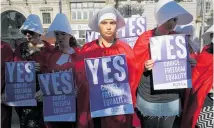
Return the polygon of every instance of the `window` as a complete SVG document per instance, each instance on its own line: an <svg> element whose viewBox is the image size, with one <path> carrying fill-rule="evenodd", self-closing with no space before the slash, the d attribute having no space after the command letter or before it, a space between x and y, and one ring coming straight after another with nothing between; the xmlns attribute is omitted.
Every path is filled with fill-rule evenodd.
<svg viewBox="0 0 214 128"><path fill-rule="evenodd" d="M96 8L100 8L100 3L94 3L94 7Z"/></svg>
<svg viewBox="0 0 214 128"><path fill-rule="evenodd" d="M71 3L71 7L72 9L77 7L77 4L75 3Z"/></svg>
<svg viewBox="0 0 214 128"><path fill-rule="evenodd" d="M106 4L104 3L100 3L99 6L100 9L104 7Z"/></svg>
<svg viewBox="0 0 214 128"><path fill-rule="evenodd" d="M79 37L81 38L85 38L85 30L79 30Z"/></svg>
<svg viewBox="0 0 214 128"><path fill-rule="evenodd" d="M94 6L94 3L88 3L88 7L91 8L95 7Z"/></svg>
<svg viewBox="0 0 214 128"><path fill-rule="evenodd" d="M209 12L211 8L211 5L208 1L206 4L206 13L208 13Z"/></svg>
<svg viewBox="0 0 214 128"><path fill-rule="evenodd" d="M69 6L71 6L72 18L72 20L87 20L91 18L95 12L100 10L101 8L105 6L105 3L103 2L80 2L82 3L78 2L74 2Z"/></svg>
<svg viewBox="0 0 214 128"><path fill-rule="evenodd" d="M88 19L88 13L89 12L85 11L83 13L83 19Z"/></svg>
<svg viewBox="0 0 214 128"><path fill-rule="evenodd" d="M89 17L90 19L93 15L93 10L89 10Z"/></svg>
<svg viewBox="0 0 214 128"><path fill-rule="evenodd" d="M89 7L88 6L88 4L86 3L82 3L82 7L85 8Z"/></svg>
<svg viewBox="0 0 214 128"><path fill-rule="evenodd" d="M77 13L76 15L77 12L76 11L72 11L72 19L75 19L73 20L77 19Z"/></svg>
<svg viewBox="0 0 214 128"><path fill-rule="evenodd" d="M77 3L77 7L75 8L82 8L82 3Z"/></svg>
<svg viewBox="0 0 214 128"><path fill-rule="evenodd" d="M82 19L82 11L78 10L80 11L77 11L77 18L78 20Z"/></svg>
<svg viewBox="0 0 214 128"><path fill-rule="evenodd" d="M51 17L50 13L42 13L43 20L43 24L50 24L51 22Z"/></svg>

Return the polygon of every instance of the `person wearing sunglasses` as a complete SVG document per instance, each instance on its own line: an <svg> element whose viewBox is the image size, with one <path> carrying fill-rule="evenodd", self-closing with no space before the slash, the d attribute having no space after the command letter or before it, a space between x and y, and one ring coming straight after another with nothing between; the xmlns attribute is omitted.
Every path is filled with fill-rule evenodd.
<svg viewBox="0 0 214 128"><path fill-rule="evenodd" d="M50 56L48 60L47 67L48 65L48 72L55 72L72 71L74 76L74 80L73 83L75 87L74 91L75 90L76 91L73 97L72 97L75 102L76 100L77 86L75 80L76 82L75 71L75 61L77 57L77 55L80 51L80 49L75 38L72 34L72 30L68 19L67 19L66 15L62 13L58 13L49 28L46 34L46 37L49 38L56 38L56 42L54 51ZM52 128L74 128L75 126L75 122L69 122L71 121L67 122L49 122L48 125L49 126ZM67 97L71 97L69 96L64 96Z"/></svg>
<svg viewBox="0 0 214 128"><path fill-rule="evenodd" d="M14 61L36 61L35 66L36 74L42 73L46 72L47 66L46 66L48 55L53 51L54 47L49 44L48 42L44 41L40 38L44 33L44 31L40 20L38 16L34 14L32 14L28 16L26 20L23 24L20 29L22 33L23 34L24 34L28 42L24 42L17 46L15 50L14 59ZM38 81L36 81L36 90L35 99L38 101L37 106L33 107L16 107L16 111L18 114L20 122L20 128L45 128L45 125L43 119L42 95Z"/></svg>
<svg viewBox="0 0 214 128"><path fill-rule="evenodd" d="M194 127L201 128L210 128L214 126L214 122L213 120L214 116L213 111L213 63L213 36L214 30L212 25L202 36L203 40L210 42L209 44L205 46L200 54L199 54L196 66L195 67L192 72L192 85L193 85L192 89L187 90L185 95L185 105L183 113L182 118L181 128L196 128Z"/></svg>
<svg viewBox="0 0 214 128"><path fill-rule="evenodd" d="M155 91L153 88L152 72L152 68L154 64L154 61L150 59L151 55L149 45L149 41L151 37L164 35L177 34L173 30L176 25L184 25L189 23L193 20L193 16L182 7L173 0L160 0L156 3L155 10L155 17L158 27L147 31L140 35L133 49L136 59L136 65L138 68L137 77L136 77L138 85L137 96L137 101L136 106L139 112L139 117L141 121L141 126L144 128L172 128L174 123L175 117L180 115L181 107L180 109L181 103L181 98L178 90L174 90L166 91L167 90Z"/></svg>

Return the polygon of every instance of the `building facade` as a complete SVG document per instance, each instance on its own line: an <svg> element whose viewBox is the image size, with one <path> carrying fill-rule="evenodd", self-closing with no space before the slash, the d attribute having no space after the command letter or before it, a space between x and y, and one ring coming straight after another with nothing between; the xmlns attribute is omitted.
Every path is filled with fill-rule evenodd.
<svg viewBox="0 0 214 128"><path fill-rule="evenodd" d="M121 13L125 17L129 17L135 15L145 16L147 20L147 29L151 29L156 26L156 22L154 16L154 11L155 3L159 0L80 0L62 0L62 13L66 14L70 22L72 30L73 30L73 34L80 42L84 43L85 33L86 30L89 30L88 23L89 19L92 17L95 12L100 10L103 6L110 5L115 6ZM18 41L24 37L19 31L21 25L29 14L37 14L40 18L43 25L45 32L47 30L57 13L59 13L59 0L1 0L1 39L9 42L14 43L14 41ZM195 24L196 12L197 5L196 0L176 0L194 16L194 20L191 24Z"/></svg>
<svg viewBox="0 0 214 128"><path fill-rule="evenodd" d="M35 14L39 16L45 31L46 32L47 30L57 13L59 13L59 0L1 0L1 40L3 40L12 44L12 45L18 41L18 42L23 40L23 36L20 32L19 29L29 14ZM97 11L109 3L110 0L61 0L62 9L62 13L65 13L69 20L70 21L74 36L81 41L83 38L84 40L85 30L89 29L87 24L90 17Z"/></svg>

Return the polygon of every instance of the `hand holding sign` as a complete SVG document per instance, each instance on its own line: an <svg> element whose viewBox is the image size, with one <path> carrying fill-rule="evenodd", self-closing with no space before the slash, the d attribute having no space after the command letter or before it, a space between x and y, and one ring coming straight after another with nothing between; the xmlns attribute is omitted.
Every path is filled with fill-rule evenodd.
<svg viewBox="0 0 214 128"><path fill-rule="evenodd" d="M68 122L77 120L76 119L76 95L74 90L73 72L71 71L61 71L63 72L58 72L43 74L39 74L38 77L41 91L37 92L36 96L39 101L43 99L44 120L45 121L68 121ZM41 95L44 94L44 97Z"/></svg>
<svg viewBox="0 0 214 128"><path fill-rule="evenodd" d="M155 61L152 72L153 76L154 91L155 90L175 89L184 88L190 88L191 86L191 69L190 65L188 61L188 57L187 44L185 39L185 35L179 34L175 35L158 36L150 38L150 42L151 58Z"/></svg>
<svg viewBox="0 0 214 128"><path fill-rule="evenodd" d="M126 59L125 55L116 55L112 56L108 56L95 58L85 59L85 64L87 76L88 82L89 80L90 90L90 104L91 114L92 118L97 117L111 116L114 115L131 114L134 112L133 107L131 94L130 87L128 79L128 72Z"/></svg>
<svg viewBox="0 0 214 128"><path fill-rule="evenodd" d="M35 71L39 72L40 70L40 63L35 63Z"/></svg>
<svg viewBox="0 0 214 128"><path fill-rule="evenodd" d="M144 67L145 65L145 71L153 70L152 69L154 64L154 60L148 60L146 61Z"/></svg>
<svg viewBox="0 0 214 128"><path fill-rule="evenodd" d="M37 104L35 99L34 98L35 93L36 89L36 85L35 68L35 62L29 61L25 62L25 61L23 62L6 62L6 67L5 71L6 77L5 83L6 81L6 87L5 91L6 95L6 101L9 106L36 106Z"/></svg>
<svg viewBox="0 0 214 128"><path fill-rule="evenodd" d="M34 97L38 102L42 102L43 100L43 94L41 90L37 91Z"/></svg>

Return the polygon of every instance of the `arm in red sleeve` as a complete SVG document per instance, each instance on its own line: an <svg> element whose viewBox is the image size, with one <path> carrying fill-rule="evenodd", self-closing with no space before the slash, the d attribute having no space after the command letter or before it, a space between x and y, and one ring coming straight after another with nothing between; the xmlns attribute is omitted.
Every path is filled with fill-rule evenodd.
<svg viewBox="0 0 214 128"><path fill-rule="evenodd" d="M1 94L4 90L5 86L5 62L8 62L13 61L13 51L9 44L4 42L1 42L1 58L2 56L1 61Z"/></svg>
<svg viewBox="0 0 214 128"><path fill-rule="evenodd" d="M136 43L133 49L135 55L136 61L136 66L138 69L136 75L136 84L139 84L142 74L144 71L144 63L147 62L145 61L150 59L150 57L149 41L150 37L152 37L154 32L154 31L155 30L150 30L146 32L141 35L136 42Z"/></svg>
<svg viewBox="0 0 214 128"><path fill-rule="evenodd" d="M198 62L194 68L193 67L192 76L192 89L188 92L186 92L185 104L183 113L182 118L183 116L181 128L182 127L189 127L194 128L195 126L199 115L204 103L204 101L208 93L211 89L213 85L213 54L208 53L206 50L203 50L201 54L200 54L198 58Z"/></svg>

